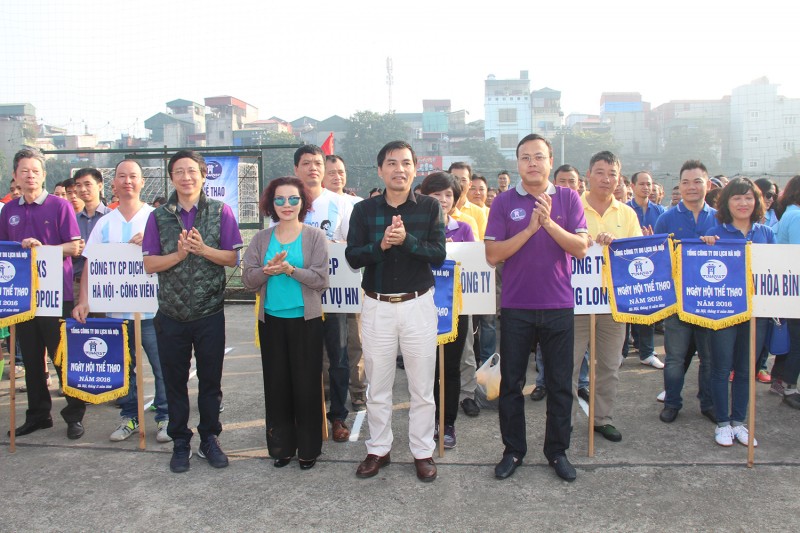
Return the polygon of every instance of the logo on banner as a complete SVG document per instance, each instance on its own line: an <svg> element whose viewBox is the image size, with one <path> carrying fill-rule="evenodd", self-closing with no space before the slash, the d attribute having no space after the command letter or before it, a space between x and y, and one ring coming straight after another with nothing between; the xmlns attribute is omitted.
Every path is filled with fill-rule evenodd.
<svg viewBox="0 0 800 533"><path fill-rule="evenodd" d="M15 278L16 273L16 269L10 262L6 261L0 261L0 282L5 283Z"/></svg>
<svg viewBox="0 0 800 533"><path fill-rule="evenodd" d="M711 283L718 283L726 278L728 271L726 266L723 262L715 260L710 260L701 265L700 274L703 279Z"/></svg>
<svg viewBox="0 0 800 533"><path fill-rule="evenodd" d="M102 338L96 337L91 337L84 343L83 348L85 355L91 359L96 360L102 359L108 353L108 345Z"/></svg>
<svg viewBox="0 0 800 533"><path fill-rule="evenodd" d="M650 278L654 272L655 268L654 264L648 257L636 257L630 264L628 269L631 276L638 280L642 280Z"/></svg>
<svg viewBox="0 0 800 533"><path fill-rule="evenodd" d="M525 210L521 208L519 208L512 210L510 214L510 218L515 221L520 221L524 219L526 215Z"/></svg>
<svg viewBox="0 0 800 533"><path fill-rule="evenodd" d="M221 177L223 170L223 166L219 162L211 160L213 161L207 161L207 174L206 178L209 180L215 180Z"/></svg>
<svg viewBox="0 0 800 533"><path fill-rule="evenodd" d="M750 320L752 307L753 282L750 261L750 248L744 240L721 240L712 245L708 245L698 239L686 239L677 246L677 258L676 281L679 300L678 317L685 322L716 330L732 326Z"/></svg>
<svg viewBox="0 0 800 533"><path fill-rule="evenodd" d="M616 239L604 249L603 278L607 287L612 315L615 320L647 325L652 324L674 313L677 301L672 275L672 246L668 234Z"/></svg>

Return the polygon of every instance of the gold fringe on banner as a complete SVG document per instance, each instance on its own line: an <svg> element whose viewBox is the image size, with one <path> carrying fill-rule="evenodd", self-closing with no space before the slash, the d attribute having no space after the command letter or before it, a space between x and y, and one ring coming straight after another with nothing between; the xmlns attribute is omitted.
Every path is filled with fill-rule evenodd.
<svg viewBox="0 0 800 533"><path fill-rule="evenodd" d="M0 318L0 327L4 327L16 324L30 320L34 318L36 313L36 296L39 286L38 272L36 260L37 255L36 248L32 247L30 250L31 272L31 287L30 294L31 298L30 307L28 311L2 318Z"/></svg>
<svg viewBox="0 0 800 533"><path fill-rule="evenodd" d="M747 242L745 248L745 267L747 303L747 310L741 313L720 319L712 319L684 311L683 292L683 283L682 274L683 264L681 251L683 245L679 242L676 248L675 272L675 276L677 290L678 312L678 317L683 321L690 324L696 325L714 330L718 330L733 326L750 320L752 313L752 297L754 293L754 288L752 279L751 262L751 243Z"/></svg>
<svg viewBox="0 0 800 533"><path fill-rule="evenodd" d="M123 353L124 379L122 387L114 390L98 394L87 392L67 385L67 373L69 362L69 356L67 348L66 333L66 321L61 320L61 338L54 363L61 366L62 381L64 394L71 396L92 404L99 404L114 400L127 395L129 391L130 381L130 374L129 370L131 363L131 357L129 346L128 321L124 320L121 325L123 341ZM138 394L143 394L140 390Z"/></svg>
<svg viewBox="0 0 800 533"><path fill-rule="evenodd" d="M603 246L603 253L604 263L602 267L602 287L607 289L612 317L615 321L643 325L652 325L676 313L677 305L673 304L662 309L650 315L645 315L621 312L618 310L616 298L613 288L613 280L611 271L609 250L609 246ZM674 259L672 253L672 241L669 236L666 241L670 249L670 260L674 278Z"/></svg>
<svg viewBox="0 0 800 533"><path fill-rule="evenodd" d="M453 302L451 331L437 336L437 345L453 342L456 340L458 333L458 324L459 316L463 307L463 301L462 288L460 280L460 263L456 261L454 268Z"/></svg>

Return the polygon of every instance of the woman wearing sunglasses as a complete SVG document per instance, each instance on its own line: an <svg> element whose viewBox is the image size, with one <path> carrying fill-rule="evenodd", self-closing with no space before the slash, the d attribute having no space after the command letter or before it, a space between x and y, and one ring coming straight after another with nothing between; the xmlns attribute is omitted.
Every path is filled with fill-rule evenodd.
<svg viewBox="0 0 800 533"><path fill-rule="evenodd" d="M775 227L778 223L778 218L775 211L776 201L779 195L780 190L776 182L770 178L764 178L755 179L755 184L761 191L764 201L764 208L765 212L764 219L760 222L775 229Z"/></svg>
<svg viewBox="0 0 800 533"><path fill-rule="evenodd" d="M312 468L321 452L322 440L322 398L321 383L323 340L321 295L328 286L328 254L326 236L322 230L302 224L311 204L302 181L294 177L281 177L271 181L260 201L261 212L277 223L272 227L259 231L253 238L244 255L242 281L246 288L260 294L258 310L258 336L261 350L266 410L266 437L270 456L275 458L274 467L286 466L294 455L298 456L300 468L306 470Z"/></svg>

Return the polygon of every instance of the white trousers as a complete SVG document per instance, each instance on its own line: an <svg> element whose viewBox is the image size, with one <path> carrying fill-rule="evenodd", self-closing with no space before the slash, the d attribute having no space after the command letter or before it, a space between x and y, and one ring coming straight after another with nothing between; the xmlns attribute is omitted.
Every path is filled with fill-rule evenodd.
<svg viewBox="0 0 800 533"><path fill-rule="evenodd" d="M367 297L363 301L361 317L361 334L363 355L368 386L367 393L367 412L370 437L366 442L368 453L383 456L391 451L393 439L391 424L393 406L392 393L395 375L398 346L403 357L410 398L409 423L409 447L415 459L431 458L435 447L433 438L435 411L433 388L435 374L436 354L437 314L431 290L424 294L407 302L393 303L383 302Z"/></svg>

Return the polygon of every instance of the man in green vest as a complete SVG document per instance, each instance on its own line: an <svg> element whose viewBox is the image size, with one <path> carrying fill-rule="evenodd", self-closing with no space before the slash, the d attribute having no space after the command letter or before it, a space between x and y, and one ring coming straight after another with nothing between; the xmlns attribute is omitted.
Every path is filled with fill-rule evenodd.
<svg viewBox="0 0 800 533"><path fill-rule="evenodd" d="M198 454L216 468L228 466L228 458L221 449L217 438L222 429L219 419L219 409L222 398L221 379L225 346L225 323L224 310L225 266L234 267L238 260L238 251L242 246L242 238L231 208L221 202L207 198L203 190L208 168L201 154L181 149L169 160L168 171L175 190L166 203L150 214L142 243L145 271L159 274L159 309L154 320L167 397L169 415L168 434L173 440L173 453L170 463L171 472L186 472L190 466L192 432L188 427L190 409L187 384L193 349L199 385L198 396L200 446Z"/></svg>

